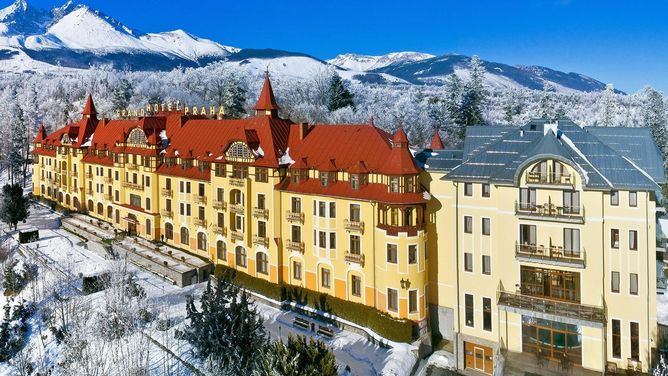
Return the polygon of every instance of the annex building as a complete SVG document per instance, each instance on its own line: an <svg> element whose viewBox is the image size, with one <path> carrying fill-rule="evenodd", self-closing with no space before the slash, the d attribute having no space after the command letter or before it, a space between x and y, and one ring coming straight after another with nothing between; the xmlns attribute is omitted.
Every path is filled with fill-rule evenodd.
<svg viewBox="0 0 668 376"><path fill-rule="evenodd" d="M452 343L460 367L493 374L505 358L507 364L516 356L540 353L547 361L567 359L574 367L601 372L612 362L622 369L630 365L647 371L657 345L656 300L656 208L660 182L664 181L663 161L647 129L582 128L568 121L533 121L521 127L468 127L464 150L446 150L437 134L428 150L413 151L402 128L392 135L370 124L322 125L296 124L280 117L268 75L255 108L256 116L235 120L165 109L140 117L116 120L99 119L90 96L79 120L48 135L42 127L34 141L33 194L69 209L85 212L135 236L169 244L272 283L288 283L375 308L392 316L413 320L422 333L429 330Z"/></svg>

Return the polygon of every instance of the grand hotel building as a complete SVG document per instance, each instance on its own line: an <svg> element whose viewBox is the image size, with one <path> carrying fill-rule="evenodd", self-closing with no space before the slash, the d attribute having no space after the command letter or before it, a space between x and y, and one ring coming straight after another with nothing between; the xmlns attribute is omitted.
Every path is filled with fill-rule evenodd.
<svg viewBox="0 0 668 376"><path fill-rule="evenodd" d="M252 118L229 120L165 111L148 116L121 120L99 119L90 96L79 120L47 135L42 127L34 141L33 193L73 210L84 211L136 236L165 242L270 282L292 284L370 306L396 317L407 318L452 342L459 368L490 374L500 372L500 356L512 361L512 354L543 354L544 358L559 361L566 358L580 369L600 372L613 363L622 369L630 365L647 371L657 344L655 227L658 184L664 181L663 162L648 132L642 129L585 129L567 121L533 121L522 127L469 127L463 150L445 150L437 133L428 149L416 154L402 129L390 134L370 124L344 125L300 125L278 117L278 107L267 75Z"/></svg>

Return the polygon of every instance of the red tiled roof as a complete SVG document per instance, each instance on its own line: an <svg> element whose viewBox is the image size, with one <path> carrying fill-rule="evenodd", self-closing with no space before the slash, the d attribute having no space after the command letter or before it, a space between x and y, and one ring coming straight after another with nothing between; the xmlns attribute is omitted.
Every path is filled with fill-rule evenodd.
<svg viewBox="0 0 668 376"><path fill-rule="evenodd" d="M412 154L408 148L408 139L402 127L393 135L392 147L389 154L385 159L385 163L381 171L386 174L391 175L414 175L420 172L415 162Z"/></svg>
<svg viewBox="0 0 668 376"><path fill-rule="evenodd" d="M35 148L32 153L35 155L40 155L52 157L56 157L56 151L55 149L51 149Z"/></svg>
<svg viewBox="0 0 668 376"><path fill-rule="evenodd" d="M98 123L98 120L94 118L85 118L85 117L77 122L69 124L45 137L42 143L58 146L62 145L61 141L64 134L67 134L72 142L69 146L76 147L81 147L93 133Z"/></svg>
<svg viewBox="0 0 668 376"><path fill-rule="evenodd" d="M210 176L211 170L207 169L200 171L200 169L196 167L184 168L180 165L168 166L164 164L158 167L157 172L161 174L182 177L191 179L204 180L210 180Z"/></svg>
<svg viewBox="0 0 668 376"><path fill-rule="evenodd" d="M332 197L340 197L381 202L391 204L420 204L426 202L422 193L390 193L388 186L384 184L374 183L362 185L356 190L352 188L349 182L345 181L339 181L330 183L327 187L323 187L321 183L318 179L310 179L297 183L293 183L288 179L284 179L281 183L277 184L276 188L283 191Z"/></svg>
<svg viewBox="0 0 668 376"><path fill-rule="evenodd" d="M43 124L40 124L38 131L34 140L35 143L40 143L47 137L45 128Z"/></svg>
<svg viewBox="0 0 668 376"><path fill-rule="evenodd" d="M430 146L430 149L435 150L443 150L444 146L439 134L440 133L437 129L434 133Z"/></svg>
<svg viewBox="0 0 668 376"><path fill-rule="evenodd" d="M268 110L278 110L278 106L275 99L268 72L266 72L265 78L261 92L255 108L257 110L263 111Z"/></svg>
<svg viewBox="0 0 668 376"><path fill-rule="evenodd" d="M82 158L82 162L99 165L108 166L113 166L114 162L112 158L108 155L103 157L101 157L98 155L94 155L91 153L89 153Z"/></svg>

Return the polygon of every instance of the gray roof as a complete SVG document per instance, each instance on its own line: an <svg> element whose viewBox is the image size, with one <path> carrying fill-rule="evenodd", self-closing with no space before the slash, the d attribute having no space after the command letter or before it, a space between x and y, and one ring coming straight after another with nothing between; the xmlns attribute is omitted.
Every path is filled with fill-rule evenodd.
<svg viewBox="0 0 668 376"><path fill-rule="evenodd" d="M579 172L586 188L607 190L614 189L641 190L655 190L659 188L654 180L664 177L655 171L663 171L662 161L655 158L644 158L639 154L632 159L604 142L592 133L568 120L552 122L545 120L534 120L521 127L494 126L490 127L479 126L467 128L463 160L461 164L450 171L444 178L448 180L490 182L498 184L516 185L521 171L527 164L545 158L554 158L570 165ZM651 135L638 133L638 137L649 138L643 142L652 142ZM648 173L640 166L645 166L656 175Z"/></svg>
<svg viewBox="0 0 668 376"><path fill-rule="evenodd" d="M425 149L414 157L419 167L429 171L448 171L461 164L462 162L462 150L447 149L437 150Z"/></svg>

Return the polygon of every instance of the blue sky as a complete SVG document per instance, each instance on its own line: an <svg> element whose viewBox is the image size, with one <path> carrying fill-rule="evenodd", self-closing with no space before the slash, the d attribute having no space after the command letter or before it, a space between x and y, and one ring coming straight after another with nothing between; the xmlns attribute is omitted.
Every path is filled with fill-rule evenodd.
<svg viewBox="0 0 668 376"><path fill-rule="evenodd" d="M264 48L268 47L307 53L326 60L340 53L384 54L388 52L409 50L440 54L448 53L477 54L484 59L509 64L541 65L565 71L586 74L628 92L636 91L648 84L668 93L668 2L654 1L586 1L582 0L486 1L465 0L403 1L354 1L342 0L332 1L298 0L292 1L210 0L172 1L82 0L87 4L106 13L129 26L146 32L165 31L180 28L199 36L215 40L220 43L240 47ZM27 0L35 6L46 8L60 5L65 1L41 0Z"/></svg>

